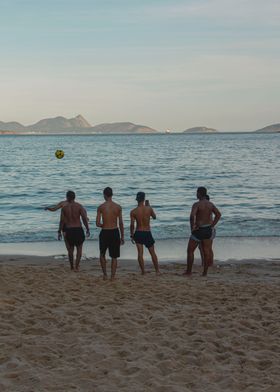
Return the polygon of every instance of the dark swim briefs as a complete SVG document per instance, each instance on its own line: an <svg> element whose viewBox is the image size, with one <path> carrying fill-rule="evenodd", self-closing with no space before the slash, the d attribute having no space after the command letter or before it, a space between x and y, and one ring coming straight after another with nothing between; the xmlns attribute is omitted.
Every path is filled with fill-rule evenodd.
<svg viewBox="0 0 280 392"><path fill-rule="evenodd" d="M199 229L193 231L190 238L198 242L199 242L202 240L211 239L212 235L212 226L210 225L206 225L204 226L200 226Z"/></svg>
<svg viewBox="0 0 280 392"><path fill-rule="evenodd" d="M116 258L120 257L120 235L119 230L120 229L117 228L113 229L102 229L99 235L99 244L100 254L104 257L107 250L108 248L109 250L109 256L112 258Z"/></svg>
<svg viewBox="0 0 280 392"><path fill-rule="evenodd" d="M141 244L147 246L145 247L149 248L153 246L155 242L153 237L152 236L151 231L135 231L133 238L137 244Z"/></svg>
<svg viewBox="0 0 280 392"><path fill-rule="evenodd" d="M65 236L68 243L72 246L78 246L82 245L85 239L85 236L84 231L82 227L74 227L72 228L65 228Z"/></svg>

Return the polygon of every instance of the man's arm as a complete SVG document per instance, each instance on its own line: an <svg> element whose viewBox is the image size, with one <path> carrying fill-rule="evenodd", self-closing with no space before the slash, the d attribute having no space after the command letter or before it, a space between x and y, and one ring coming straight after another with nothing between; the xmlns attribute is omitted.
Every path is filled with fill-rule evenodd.
<svg viewBox="0 0 280 392"><path fill-rule="evenodd" d="M135 217L133 213L133 211L131 211L130 214L130 237L133 243L134 229L135 231Z"/></svg>
<svg viewBox="0 0 280 392"><path fill-rule="evenodd" d="M191 211L190 218L190 222L191 232L195 230L196 228L196 222L197 208L197 204L195 204L197 203L193 204Z"/></svg>
<svg viewBox="0 0 280 392"><path fill-rule="evenodd" d="M64 219L64 214L63 209L61 210L60 219L58 233L58 240L61 240L62 236L62 232L65 220Z"/></svg>
<svg viewBox="0 0 280 392"><path fill-rule="evenodd" d="M151 208L151 217L154 219L156 219L156 215L152 207Z"/></svg>
<svg viewBox="0 0 280 392"><path fill-rule="evenodd" d="M102 216L101 209L99 206L97 210L96 221L96 226L101 228L103 227L103 223L102 225L101 221Z"/></svg>
<svg viewBox="0 0 280 392"><path fill-rule="evenodd" d="M60 202L56 205L52 206L48 206L44 208L45 210L52 211L52 212L56 211L61 208L63 208L66 203L66 201L62 201Z"/></svg>
<svg viewBox="0 0 280 392"><path fill-rule="evenodd" d="M122 209L120 206L120 210L118 218L119 220L119 225L121 236L121 243L123 246L124 242L124 227L122 215Z"/></svg>
<svg viewBox="0 0 280 392"><path fill-rule="evenodd" d="M212 223L212 227L213 227L217 224L221 217L221 213L220 212L214 204L213 203L213 207L212 212L214 213L215 217Z"/></svg>
<svg viewBox="0 0 280 392"><path fill-rule="evenodd" d="M86 211L82 205L80 209L80 213L82 220L82 221L86 229L86 234L88 238L90 234L88 220Z"/></svg>

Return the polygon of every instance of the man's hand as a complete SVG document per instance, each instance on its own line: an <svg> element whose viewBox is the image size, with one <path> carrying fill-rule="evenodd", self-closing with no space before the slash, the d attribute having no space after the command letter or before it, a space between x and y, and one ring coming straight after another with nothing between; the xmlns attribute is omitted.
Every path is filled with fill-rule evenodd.
<svg viewBox="0 0 280 392"><path fill-rule="evenodd" d="M134 245L135 243L133 236L130 236L131 240L131 241Z"/></svg>
<svg viewBox="0 0 280 392"><path fill-rule="evenodd" d="M90 236L90 230L88 230L90 229L86 230L86 238L89 238Z"/></svg>
<svg viewBox="0 0 280 392"><path fill-rule="evenodd" d="M120 245L124 245L125 241L124 242L124 238L121 238L120 243Z"/></svg>
<svg viewBox="0 0 280 392"><path fill-rule="evenodd" d="M198 230L200 228L196 225L195 225L191 228L191 232Z"/></svg>
<svg viewBox="0 0 280 392"><path fill-rule="evenodd" d="M62 234L61 231L58 231L58 237L57 238L59 242L62 238Z"/></svg>

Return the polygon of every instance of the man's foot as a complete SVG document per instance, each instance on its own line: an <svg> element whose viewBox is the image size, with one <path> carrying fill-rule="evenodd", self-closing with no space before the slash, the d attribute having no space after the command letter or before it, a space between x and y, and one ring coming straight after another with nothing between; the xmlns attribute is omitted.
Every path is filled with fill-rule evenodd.
<svg viewBox="0 0 280 392"><path fill-rule="evenodd" d="M156 275L159 276L161 275L161 272L160 271L156 271Z"/></svg>
<svg viewBox="0 0 280 392"><path fill-rule="evenodd" d="M74 270L74 266L73 263L70 262L70 269L73 270Z"/></svg>
<svg viewBox="0 0 280 392"><path fill-rule="evenodd" d="M107 275L103 275L103 280L105 280L103 281L108 280L108 276Z"/></svg>

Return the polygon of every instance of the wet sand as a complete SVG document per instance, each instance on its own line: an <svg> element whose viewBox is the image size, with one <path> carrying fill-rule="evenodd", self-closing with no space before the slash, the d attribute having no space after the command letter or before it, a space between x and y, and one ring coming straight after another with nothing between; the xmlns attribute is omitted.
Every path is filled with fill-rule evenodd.
<svg viewBox="0 0 280 392"><path fill-rule="evenodd" d="M70 272L67 261L60 259L10 255L0 257L1 309L0 336L0 390L15 392L79 391L83 392L146 391L152 392L225 391L279 392L280 378L279 370L280 356L280 284L280 260L240 262L216 266L210 270L208 278L201 278L199 265L195 267L193 276L189 279L181 276L185 266L179 263L163 265L161 277L156 277L151 267L145 277L139 274L135 262L120 262L116 282L103 281L97 260L87 260L81 263L81 273Z"/></svg>

